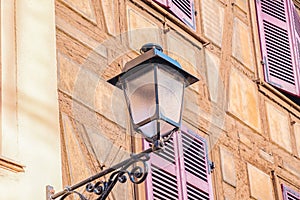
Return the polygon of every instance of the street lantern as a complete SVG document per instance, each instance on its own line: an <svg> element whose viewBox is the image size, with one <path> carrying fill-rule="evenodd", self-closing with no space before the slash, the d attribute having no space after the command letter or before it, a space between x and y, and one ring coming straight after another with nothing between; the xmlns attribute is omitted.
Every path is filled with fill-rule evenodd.
<svg viewBox="0 0 300 200"><path fill-rule="evenodd" d="M173 130L181 126L182 110L183 106L184 88L199 80L197 78L182 69L179 63L165 54L163 52L161 46L154 44L147 44L142 47L140 56L126 63L122 73L107 81L123 90L130 116L132 125L134 130L144 135L147 140L154 141L158 140L169 133Z"/></svg>
<svg viewBox="0 0 300 200"><path fill-rule="evenodd" d="M145 44L141 50L141 55L126 64L122 73L111 79L108 82L116 86L124 91L125 96L131 120L134 130L144 135L146 139L153 143L151 147L137 154L132 154L131 157L82 181L71 186L66 186L65 189L57 193L50 195L49 199L52 200L59 198L63 200L70 195L74 194L79 196L81 200L87 200L84 195L76 190L82 186L86 186L86 192L99 196L98 200L105 200L117 182L125 183L128 177L131 182L135 184L140 184L146 179L148 172L148 167L147 162L150 158L150 153L160 150L170 137L162 138L160 137L169 136L181 126L182 111L184 92L184 88L198 81L198 79L182 69L179 63L162 52L162 48L158 45L152 44ZM103 177L109 175L108 179L104 181ZM95 183L96 179L102 179ZM136 165L140 162L142 166Z"/></svg>

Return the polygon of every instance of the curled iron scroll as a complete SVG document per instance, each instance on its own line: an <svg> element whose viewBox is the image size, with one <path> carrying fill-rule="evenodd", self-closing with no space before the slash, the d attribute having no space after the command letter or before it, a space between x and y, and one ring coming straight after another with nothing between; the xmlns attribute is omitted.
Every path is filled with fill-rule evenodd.
<svg viewBox="0 0 300 200"><path fill-rule="evenodd" d="M148 173L148 167L147 162L150 158L149 154L145 154L142 158L136 159L135 159L124 166L119 170L111 174L110 177L108 181L99 181L93 184L94 183L88 183L86 186L86 191L90 193L93 193L101 197L102 194L108 189L111 184L118 182L123 183L127 182L128 178L131 182L135 184L139 184L143 182L147 177ZM127 170L130 166L134 166L131 170ZM85 199L80 196L81 200L87 200ZM136 165L139 163L143 164L141 165L143 166Z"/></svg>

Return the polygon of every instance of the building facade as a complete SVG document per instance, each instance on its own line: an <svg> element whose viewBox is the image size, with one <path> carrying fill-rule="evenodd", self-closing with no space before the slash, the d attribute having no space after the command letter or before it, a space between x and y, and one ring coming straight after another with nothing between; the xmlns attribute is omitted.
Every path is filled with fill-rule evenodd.
<svg viewBox="0 0 300 200"><path fill-rule="evenodd" d="M22 198L46 199L46 184L52 185L57 193L67 185L72 185L129 157L131 153L138 153L148 145L139 134L132 132L122 92L106 81L119 74L126 63L140 55L140 47L147 43L157 43L163 47L165 53L179 62L185 70L199 78L199 82L186 89L185 93L181 133L176 133L162 155L152 155L150 162L150 172L145 183L135 186L128 181L124 184L118 183L108 199L193 199L240 200L244 199L273 200L300 199L300 91L299 0L84 0L57 0L53 1L27 0L1 0L1 7L1 136L1 194L8 199L21 199L20 195L11 191L15 187L25 187L25 194ZM79 192L92 199L96 196L80 187Z"/></svg>

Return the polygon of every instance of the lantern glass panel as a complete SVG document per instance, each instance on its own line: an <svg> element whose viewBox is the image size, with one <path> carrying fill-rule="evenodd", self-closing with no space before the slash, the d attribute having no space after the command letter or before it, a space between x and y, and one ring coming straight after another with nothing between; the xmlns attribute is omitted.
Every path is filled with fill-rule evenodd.
<svg viewBox="0 0 300 200"><path fill-rule="evenodd" d="M161 117L168 120L168 121L172 123L176 123L178 126L180 123L183 98L184 88L185 87L184 82L184 78L182 75L172 68L168 66L164 65L159 65L157 72L158 92L159 112Z"/></svg>
<svg viewBox="0 0 300 200"><path fill-rule="evenodd" d="M139 70L132 73L126 76L124 85L125 87L125 94L126 98L133 124L139 124L145 120L153 118L156 112L156 98L154 78L154 72L153 67L149 66L145 66L144 68L140 68Z"/></svg>

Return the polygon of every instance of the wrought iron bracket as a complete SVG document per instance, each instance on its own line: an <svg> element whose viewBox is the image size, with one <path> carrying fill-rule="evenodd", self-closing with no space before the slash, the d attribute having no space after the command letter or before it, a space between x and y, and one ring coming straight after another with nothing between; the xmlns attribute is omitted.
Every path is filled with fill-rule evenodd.
<svg viewBox="0 0 300 200"><path fill-rule="evenodd" d="M78 195L80 198L80 200L87 200L87 198L82 194L75 190L85 185L85 190L89 193L93 193L99 196L96 200L105 200L106 198L117 182L123 183L127 182L128 177L130 181L135 184L139 184L143 182L146 178L148 173L148 167L147 162L150 158L150 153L159 149L159 147L152 147L138 154L132 154L130 158L123 161L115 165L110 168L105 170L82 181L72 186L68 186L62 191L57 193L50 196L50 199L52 200L56 199L60 197L60 200L64 200L67 197L72 194ZM100 180L94 183L95 180L100 179L104 176L110 174L110 178L106 181ZM140 163L140 165L137 164Z"/></svg>
<svg viewBox="0 0 300 200"><path fill-rule="evenodd" d="M67 186L64 190L54 194L50 196L50 200L56 199L60 197L60 200L63 200L70 195L74 194L79 196L81 200L88 200L83 194L76 191L79 187L85 186L85 191L89 193L93 193L99 197L95 200L105 200L117 182L123 183L127 182L128 177L131 182L135 184L139 184L143 182L146 178L148 174L148 167L147 162L150 158L150 153L160 151L164 149L164 146L169 140L172 136L174 132L178 131L178 128L173 129L170 133L158 140L153 141L151 147L137 154L133 154L127 159L115 165L72 186ZM100 180L107 175L111 175L108 180Z"/></svg>

